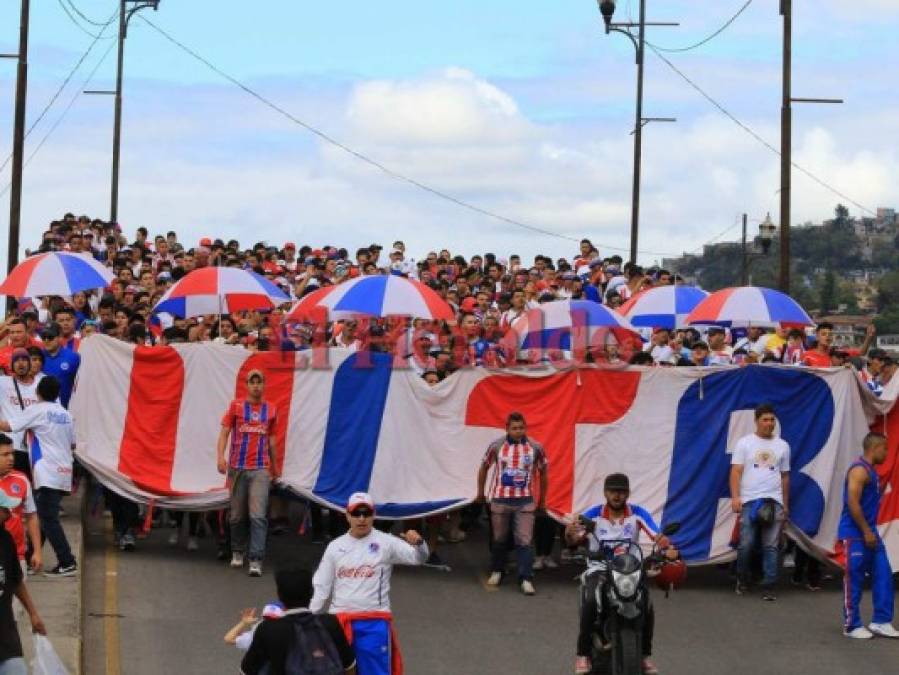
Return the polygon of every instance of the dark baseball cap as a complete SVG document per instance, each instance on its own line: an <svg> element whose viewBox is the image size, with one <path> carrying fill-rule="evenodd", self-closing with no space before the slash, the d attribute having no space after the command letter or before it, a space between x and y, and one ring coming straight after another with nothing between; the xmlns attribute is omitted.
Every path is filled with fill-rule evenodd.
<svg viewBox="0 0 899 675"><path fill-rule="evenodd" d="M604 483L604 490L611 491L619 490L624 491L629 491L630 489L628 476L622 473L614 473L607 476Z"/></svg>
<svg viewBox="0 0 899 675"><path fill-rule="evenodd" d="M58 338L62 332L58 323L53 322L47 325L41 332L41 339L51 339Z"/></svg>

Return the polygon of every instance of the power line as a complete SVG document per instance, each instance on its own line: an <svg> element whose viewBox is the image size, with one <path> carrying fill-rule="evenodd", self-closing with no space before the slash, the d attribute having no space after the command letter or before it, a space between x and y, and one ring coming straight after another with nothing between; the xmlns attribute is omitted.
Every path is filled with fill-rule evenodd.
<svg viewBox="0 0 899 675"><path fill-rule="evenodd" d="M60 7L75 26L84 33L95 40L101 40L102 32L98 35L86 28L78 21L64 2L63 0L57 0ZM116 36L111 36L102 39L112 39ZM109 22L103 26L105 29Z"/></svg>
<svg viewBox="0 0 899 675"><path fill-rule="evenodd" d="M646 44L661 52L676 53L681 53L690 51L706 44L716 38L734 23L748 8L752 4L753 0L746 0L742 7L722 26L710 35L702 40L694 44L688 46L676 48L669 48L656 45L646 41Z"/></svg>
<svg viewBox="0 0 899 675"><path fill-rule="evenodd" d="M773 145L740 120L690 78L676 66L655 47L646 43L660 59L704 98L739 127L761 144L777 155L781 155L780 150ZM812 180L832 193L870 215L877 215L873 210L859 203L797 163L792 161L792 166Z"/></svg>
<svg viewBox="0 0 899 675"><path fill-rule="evenodd" d="M83 20L89 24L97 27L104 28L107 24L100 22L94 20L84 14L78 7L73 0L65 0L69 7Z"/></svg>
<svg viewBox="0 0 899 675"><path fill-rule="evenodd" d="M73 67L40 113L25 132L25 139L29 136L34 129L42 120L46 115L54 104L77 71L87 58L101 37L103 32L115 18L117 10L110 18L99 35L93 37L94 39ZM0 172L3 171L12 159L12 154L11 152L0 167Z"/></svg>
<svg viewBox="0 0 899 675"><path fill-rule="evenodd" d="M25 161L24 166L28 165L50 137L62 123L75 103L82 94L85 87L88 86L99 69L116 45L116 43L110 43L106 51L77 90L70 100L65 109L31 152ZM0 192L0 197L4 196L11 187L11 181Z"/></svg>
<svg viewBox="0 0 899 675"><path fill-rule="evenodd" d="M143 16L139 14L135 15L155 30L168 41L264 105L328 143L361 161L374 167L392 178L408 184L432 195L466 209L530 231L579 243L579 238L561 234L516 220L472 204L392 169L380 162L348 146L316 127L302 120L226 72ZM602 248L627 252L627 248L596 244ZM670 254L650 251L639 251L648 255L668 255Z"/></svg>

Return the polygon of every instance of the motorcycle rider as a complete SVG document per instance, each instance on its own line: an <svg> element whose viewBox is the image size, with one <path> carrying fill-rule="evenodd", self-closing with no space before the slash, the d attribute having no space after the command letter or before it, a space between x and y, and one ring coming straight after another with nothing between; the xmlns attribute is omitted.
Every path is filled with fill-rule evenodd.
<svg viewBox="0 0 899 675"><path fill-rule="evenodd" d="M637 505L627 503L630 492L628 475L615 473L607 476L604 483L605 504L592 507L582 515L595 523L595 532L591 536L577 520L566 526L565 535L567 543L572 546L587 543L591 552L597 551L601 541L630 539L637 544L642 530L665 552L666 559L677 560L678 552L663 535L647 510ZM591 658L592 636L599 609L596 600L596 590L601 574L592 574L587 576L582 589L581 615L575 669L576 674L590 673L592 668ZM648 593L648 589L644 583L643 640L643 673L647 675L657 674L658 670L650 659L654 624L654 611Z"/></svg>

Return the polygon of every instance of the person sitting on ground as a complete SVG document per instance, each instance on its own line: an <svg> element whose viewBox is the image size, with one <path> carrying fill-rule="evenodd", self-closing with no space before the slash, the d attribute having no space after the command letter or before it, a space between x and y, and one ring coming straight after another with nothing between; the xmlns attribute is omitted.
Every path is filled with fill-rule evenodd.
<svg viewBox="0 0 899 675"><path fill-rule="evenodd" d="M277 594L285 609L279 618L265 618L256 628L249 648L241 663L241 674L246 675L284 675L288 673L301 672L329 674L346 673L353 675L357 672L355 654L335 616L328 614L314 614L308 609L313 593L312 576L308 570L294 568L278 570L275 575Z"/></svg>

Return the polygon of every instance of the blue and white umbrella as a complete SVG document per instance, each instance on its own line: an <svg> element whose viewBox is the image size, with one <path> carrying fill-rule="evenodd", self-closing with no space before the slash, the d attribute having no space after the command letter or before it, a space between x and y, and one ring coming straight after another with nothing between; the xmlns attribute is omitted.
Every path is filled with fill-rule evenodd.
<svg viewBox="0 0 899 675"><path fill-rule="evenodd" d="M575 335L575 344L594 345L598 337L612 333L619 337L623 331L627 334L636 334L636 329L626 318L608 307L592 301L580 300L565 300L545 303L527 312L526 321L520 322L514 328L518 335L520 349L546 349L567 351L572 349L572 336Z"/></svg>
<svg viewBox="0 0 899 675"><path fill-rule="evenodd" d="M78 292L107 287L114 278L112 271L88 254L65 252L49 252L30 256L16 266L0 286L0 294L17 297L70 296Z"/></svg>
<svg viewBox="0 0 899 675"><path fill-rule="evenodd" d="M648 328L665 328L670 330L687 327L686 318L694 308L708 296L707 292L694 287L682 286L662 286L649 289L635 296L622 305L619 311L627 317L633 326Z"/></svg>

